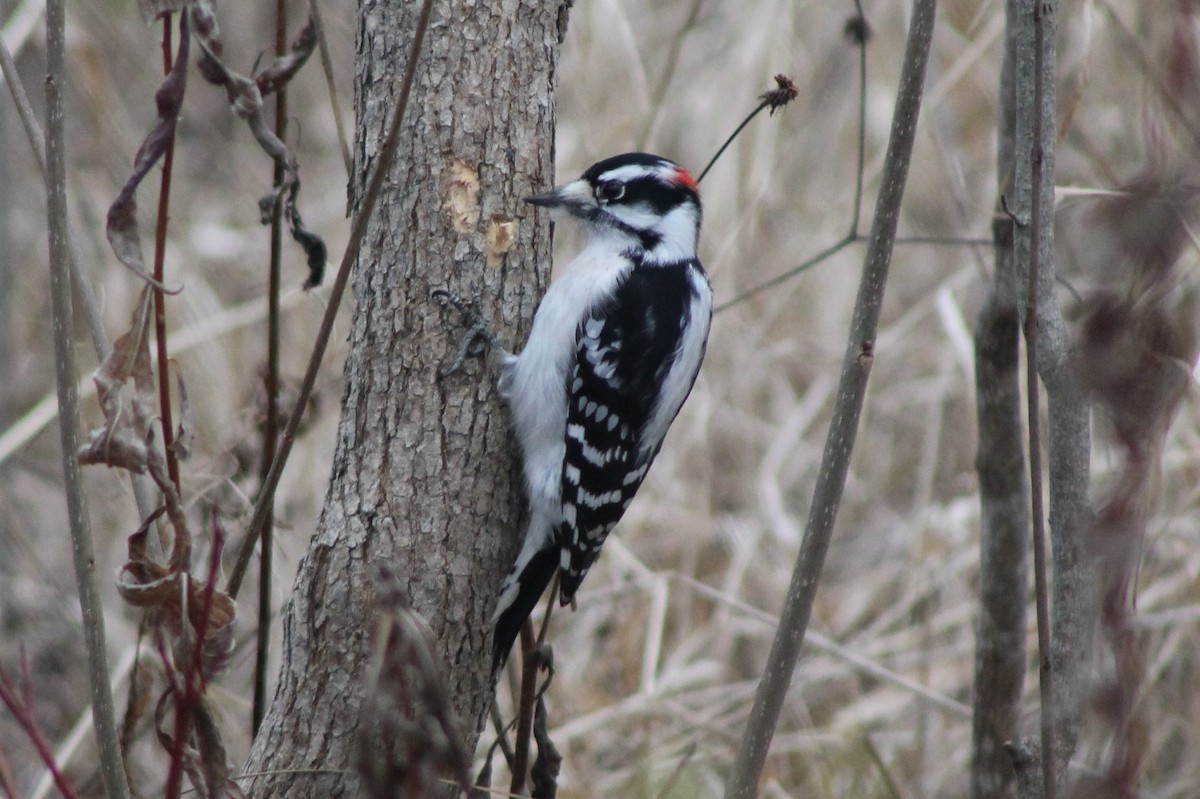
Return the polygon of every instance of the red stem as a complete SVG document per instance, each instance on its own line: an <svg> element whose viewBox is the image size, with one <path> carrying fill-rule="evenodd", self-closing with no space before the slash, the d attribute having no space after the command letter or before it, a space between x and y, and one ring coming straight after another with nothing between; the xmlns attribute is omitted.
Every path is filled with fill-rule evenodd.
<svg viewBox="0 0 1200 799"><path fill-rule="evenodd" d="M176 491L180 493L180 482L178 460L173 448L173 423L170 398L170 375L166 327L165 294L157 286L154 290L154 316L161 428L168 476ZM165 795L169 799L176 799L181 791L183 748L190 729L191 705L187 700L192 688L189 669L182 696L176 693L175 715L170 764ZM165 150L161 175L156 224L153 277L160 286L164 281L165 246L169 214L169 195L172 177L176 133L172 130ZM172 67L172 15L168 12L163 18L162 50L164 74L169 74Z"/></svg>
<svg viewBox="0 0 1200 799"><path fill-rule="evenodd" d="M57 789L65 799L78 799L78 795L59 769L49 745L42 734L33 716L31 708L26 701L20 700L8 674L0 667L0 700L8 709L35 748L39 757L50 773ZM30 692L28 674L24 674L22 694L27 697Z"/></svg>

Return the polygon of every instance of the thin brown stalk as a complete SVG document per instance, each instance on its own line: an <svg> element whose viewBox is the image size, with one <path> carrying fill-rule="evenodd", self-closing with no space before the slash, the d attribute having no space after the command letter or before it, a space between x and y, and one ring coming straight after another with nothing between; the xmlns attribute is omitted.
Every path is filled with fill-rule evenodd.
<svg viewBox="0 0 1200 799"><path fill-rule="evenodd" d="M271 221L267 327L267 365L265 379L266 409L260 465L260 477L265 483L277 445L279 428L279 386L280 308L284 197L281 192L274 205ZM256 735L266 711L267 676L270 645L272 548L274 518L272 497L262 497L270 508L264 521L260 541L258 616L256 639L254 690L252 709L252 735ZM287 29L287 0L275 0L275 45L277 58L288 52ZM287 86L285 82L276 92L274 131L279 141L287 141ZM274 167L273 185L280 186L286 177L285 165L276 160Z"/></svg>
<svg viewBox="0 0 1200 799"><path fill-rule="evenodd" d="M789 280L801 273L827 260L839 252L857 241L857 237L852 234L848 234L820 252L796 266L747 290L714 308L714 314L718 314L744 302L757 295L773 287Z"/></svg>
<svg viewBox="0 0 1200 799"><path fill-rule="evenodd" d="M1036 285L1039 264L1035 249L1029 266L1029 295L1024 330L1027 352L1026 382L1027 386L1027 421L1030 456L1029 469L1033 539L1033 560L1039 654L1040 714L1042 745L1045 752L1054 752L1055 731L1053 718L1054 698L1045 534L1045 514L1043 498L1040 446L1040 395L1036 363L1038 318L1037 314ZM1043 756L1041 760L1043 779L1043 794L1046 799L1055 799L1054 756ZM1035 192L1034 207L1035 241L1037 236L1038 202ZM1040 170L1035 156L1035 173Z"/></svg>
<svg viewBox="0 0 1200 799"><path fill-rule="evenodd" d="M515 747L511 773L510 793L519 796L524 789L529 765L530 742L534 718L534 712L540 656L534 636L532 623L527 620L521 629L520 639L523 656L522 667L521 692L517 717Z"/></svg>
<svg viewBox="0 0 1200 799"><path fill-rule="evenodd" d="M858 125L857 136L858 145L855 178L855 195L852 202L851 219L848 233L836 242L807 260L764 282L745 291L714 308L714 314L720 313L796 276L825 261L852 244L864 239L858 234L865 165L865 135L867 79L866 58L866 44L869 37L869 28L863 13L860 0L855 0L856 15L847 27L848 33L853 28L859 53ZM753 117L759 113L768 103L764 102L754 110L722 146L701 174L700 179L705 175L730 143Z"/></svg>
<svg viewBox="0 0 1200 799"><path fill-rule="evenodd" d="M20 799L21 795L17 788L11 765L2 749L0 749L0 789L8 799Z"/></svg>
<svg viewBox="0 0 1200 799"><path fill-rule="evenodd" d="M64 114L60 84L65 78L65 10L63 0L48 0L46 15L47 44L46 113L46 181L50 284L65 493L87 655L94 725L99 746L101 774L109 799L125 799L129 792L122 763L106 657L104 617L96 581L96 566L86 498L82 485L78 459L79 441L78 375L72 327L73 315L69 263Z"/></svg>
<svg viewBox="0 0 1200 799"><path fill-rule="evenodd" d="M914 4L889 141L863 273L856 301L834 410L806 528L776 634L725 793L726 799L750 799L755 793L804 637L847 474L874 354L879 315L914 141L936 11L936 0L917 0Z"/></svg>
<svg viewBox="0 0 1200 799"><path fill-rule="evenodd" d="M182 673L182 685L178 682L167 658L161 627L157 629L158 645L175 703L173 736L171 743L171 759L165 794L168 799L177 799L180 795L184 770L185 748L193 727L194 715L205 712L201 705L207 688L207 680L203 668L203 651L212 616L224 539L221 529L216 523L215 510L209 566L197 620L194 624L190 621L190 612L185 609L183 623L185 641L190 636L191 650L185 663L175 663Z"/></svg>
<svg viewBox="0 0 1200 799"><path fill-rule="evenodd" d="M651 94L651 107L653 111L647 118L636 139L640 144L639 149L650 149L650 138L656 130L662 114L667 105L664 100L671 83L676 74L683 44L689 32L695 27L703 0L693 0L688 12L683 22L672 38L666 54L663 70L655 87Z"/></svg>
<svg viewBox="0 0 1200 799"><path fill-rule="evenodd" d="M170 689L174 697L174 725L170 748L170 759L164 796L168 799L180 799L184 766L184 749L191 727L191 719L193 707L189 699L190 692L186 684L181 686L174 678L169 678ZM170 674L170 662L160 630L158 643L159 653L165 670Z"/></svg>
<svg viewBox="0 0 1200 799"><path fill-rule="evenodd" d="M865 132L867 81L866 46L869 36L869 27L862 9L861 0L855 0L856 17L848 24L847 31L853 30L848 25L854 25L857 32L857 43L859 54L858 129L855 193L852 209L852 217L849 229L849 237L859 238L859 228L863 190L863 179L865 167Z"/></svg>
<svg viewBox="0 0 1200 799"><path fill-rule="evenodd" d="M348 243L334 281L305 375L282 438L245 535L239 547L238 555L227 584L227 593L235 599L242 582L257 540L271 510L269 499L275 491L291 450L301 418L313 391L318 373L353 265L358 256L369 220L397 150L404 113L408 104L417 62L422 49L432 7L432 0L425 0L418 19L413 41L392 120L375 170L370 178L360 206L354 218Z"/></svg>
<svg viewBox="0 0 1200 799"><path fill-rule="evenodd" d="M319 0L310 0L310 13L315 24L319 53L328 91L330 96L331 109L341 153L348 177L353 174L353 163L345 127L340 110L334 77L332 62L324 26L319 7Z"/></svg>
<svg viewBox="0 0 1200 799"><path fill-rule="evenodd" d="M86 322L97 361L102 362L111 353L111 341L105 328L99 303L80 243L83 239L73 220L69 218L67 233L68 255L74 301L78 302ZM0 36L0 69L9 88L40 173L45 181L46 173L45 138L28 98L11 53ZM140 518L147 518L154 510L155 501L152 490L146 477L130 472L129 477Z"/></svg>
<svg viewBox="0 0 1200 799"><path fill-rule="evenodd" d="M154 327L155 331L160 420L163 446L165 451L168 474L177 491L181 490L178 461L174 446L174 432L170 396L170 366L166 326L165 292L160 287L164 285L165 250L169 213L169 203L175 145L175 130L172 126L163 158L160 179L155 236L153 278L157 284L154 288ZM163 14L162 50L164 75L169 75L173 66L172 43L172 13Z"/></svg>

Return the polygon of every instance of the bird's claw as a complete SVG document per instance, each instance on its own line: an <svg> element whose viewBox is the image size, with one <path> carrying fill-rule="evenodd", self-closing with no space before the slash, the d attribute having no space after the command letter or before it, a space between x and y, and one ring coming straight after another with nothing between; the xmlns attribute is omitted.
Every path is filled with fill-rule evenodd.
<svg viewBox="0 0 1200 799"><path fill-rule="evenodd" d="M438 379L444 379L460 371L467 358L473 355L482 355L488 348L502 349L496 337L482 316L466 301L457 295L445 289L439 288L430 291L430 297L443 305L454 308L462 317L468 328L460 343L454 359L449 366L438 372Z"/></svg>

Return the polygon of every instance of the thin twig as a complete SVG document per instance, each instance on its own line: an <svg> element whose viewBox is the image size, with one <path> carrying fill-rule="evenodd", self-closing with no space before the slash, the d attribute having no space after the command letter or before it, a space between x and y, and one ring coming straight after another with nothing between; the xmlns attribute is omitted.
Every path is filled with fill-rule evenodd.
<svg viewBox="0 0 1200 799"><path fill-rule="evenodd" d="M867 89L866 44L870 36L870 30L862 11L861 0L856 0L856 15L847 24L847 34L852 37L859 50L858 143L855 176L855 194L851 207L851 221L847 235L810 258L776 276L748 289L714 308L714 313L721 313L803 273L818 265L852 244L863 243L869 240L859 233L860 209L864 188L866 95ZM892 245L975 246L991 246L991 239L977 237L897 236ZM755 115L768 103L764 102L748 116L712 159L701 175L701 180L729 144Z"/></svg>
<svg viewBox="0 0 1200 799"><path fill-rule="evenodd" d="M856 165L855 196L852 207L852 219L849 229L849 236L857 238L859 234L865 165L865 128L867 85L866 44L869 37L869 29L860 0L855 0L856 17L847 25L847 32L855 31L859 54L859 79L857 156Z"/></svg>
<svg viewBox="0 0 1200 799"><path fill-rule="evenodd" d="M770 279L737 295L733 298L715 307L714 314L718 314L746 301L756 295L790 279L830 258L856 241L856 237L847 235L830 246L805 261Z"/></svg>
<svg viewBox="0 0 1200 799"><path fill-rule="evenodd" d="M765 109L770 109L771 113L791 102L797 96L798 92L792 80L786 76L780 74L775 76L776 89L770 90L760 95L760 104L747 116L724 142L697 177L697 182L701 182L728 147L757 115Z"/></svg>
<svg viewBox="0 0 1200 799"><path fill-rule="evenodd" d="M333 63L328 44L324 26L319 7L319 0L310 0L310 12L315 25L317 40L322 67L330 97L332 116L334 120L340 148L348 178L353 174L353 162L336 90L333 69Z"/></svg>
<svg viewBox="0 0 1200 799"><path fill-rule="evenodd" d="M171 127L162 162L155 234L153 277L154 312L160 423L168 474L178 493L181 489L177 454L174 445L174 431L170 395L170 365L166 326L165 292L161 288L164 284L165 251L169 216L169 204L175 145L175 128ZM162 16L162 50L164 75L170 75L173 66L172 43L173 14L167 13ZM187 35L185 18L187 11L180 15L181 37ZM181 48L187 43L181 42Z"/></svg>
<svg viewBox="0 0 1200 799"><path fill-rule="evenodd" d="M122 763L107 665L104 617L95 578L96 565L86 499L79 470L79 420L76 357L72 332L73 310L70 284L66 182L64 115L60 84L65 78L65 10L63 0L48 0L46 18L47 43L46 114L46 181L50 283L65 492L88 663L94 721L100 754L100 769L109 799L127 799L128 788Z"/></svg>
<svg viewBox="0 0 1200 799"><path fill-rule="evenodd" d="M314 388L321 362L325 353L352 267L359 253L368 223L385 179L392 165L398 145L403 118L409 99L418 58L421 52L431 13L432 0L425 0L421 9L393 117L375 170L370 179L354 221L348 243L334 281L305 375L277 452L244 537L239 546L238 556L228 581L226 591L232 598L236 598L260 531L264 525L271 509L270 502L290 453L303 414Z"/></svg>
<svg viewBox="0 0 1200 799"><path fill-rule="evenodd" d="M897 246L908 245L967 247L994 247L994 239L969 237L941 236L898 236L893 243ZM860 237L859 240L865 240Z"/></svg>
<svg viewBox="0 0 1200 799"><path fill-rule="evenodd" d="M917 0L914 4L890 136L864 270L856 302L834 410L805 533L762 681L759 685L725 795L727 799L749 799L754 796L803 641L844 485L873 360L878 321L904 189L912 151L936 9L936 0Z"/></svg>
<svg viewBox="0 0 1200 799"><path fill-rule="evenodd" d="M859 65L858 152L855 177L855 197L853 202L849 232L844 237L816 255L776 276L742 293L714 308L714 314L722 312L804 272L827 259L859 239L858 228L864 176L865 143L866 91L867 84L866 57L867 25L862 10L860 0L856 0L856 16L853 21L861 33L857 41L860 53ZM764 96L764 103L757 108L722 146L701 175L701 179L732 140L740 131L767 103Z"/></svg>
<svg viewBox="0 0 1200 799"><path fill-rule="evenodd" d="M649 141L655 130L667 105L664 101L669 87L676 73L683 43L689 33L695 26L703 0L693 0L685 19L671 39L665 59L663 70L655 87L651 94L651 106L654 110L652 114L648 115L642 129L636 139L640 144L640 149L649 149Z"/></svg>
<svg viewBox="0 0 1200 799"><path fill-rule="evenodd" d="M23 647L21 653L21 678L20 691L0 664L0 701L7 709L31 743L51 777L56 788L65 799L77 799L78 795L71 784L66 778L37 722L30 703L31 689L28 665ZM0 788L13 799L20 796L6 762L0 762Z"/></svg>
<svg viewBox="0 0 1200 799"><path fill-rule="evenodd" d="M0 749L0 792L3 792L8 799L21 799L22 795L17 788L11 765L8 760L3 749Z"/></svg>
<svg viewBox="0 0 1200 799"><path fill-rule="evenodd" d="M521 692L516 722L514 758L512 762L510 792L515 795L520 795L524 789L529 763L530 743L534 719L534 711L540 655L533 631L533 624L527 619L520 630L520 638L523 655L522 666ZM555 595L551 594L551 603Z"/></svg>
<svg viewBox="0 0 1200 799"><path fill-rule="evenodd" d="M279 426L278 396L279 392L280 304L284 197L281 191L276 198L271 217L267 328L267 368L264 382L266 405L260 466L260 477L265 483L277 445ZM270 646L272 543L274 522L273 497L259 497L270 506L262 528L259 547L258 622L256 638L254 688L252 710L252 736L257 734L266 710L267 674ZM288 52L286 0L276 0L275 39L276 57L282 57ZM279 141L287 141L287 83L283 83L276 92L274 131ZM273 186L280 187L286 176L285 165L277 160L274 165Z"/></svg>

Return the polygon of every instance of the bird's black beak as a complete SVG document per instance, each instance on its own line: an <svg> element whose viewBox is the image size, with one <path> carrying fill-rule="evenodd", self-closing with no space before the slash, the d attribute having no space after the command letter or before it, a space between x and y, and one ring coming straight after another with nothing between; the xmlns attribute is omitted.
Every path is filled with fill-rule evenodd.
<svg viewBox="0 0 1200 799"><path fill-rule="evenodd" d="M565 202L560 190L556 189L551 191L536 195L531 196L524 198L524 202L534 205L551 208L560 206Z"/></svg>
<svg viewBox="0 0 1200 799"><path fill-rule="evenodd" d="M556 188L548 192L525 198L525 202L554 210L555 209L582 209L595 203L592 193L592 188L588 181L581 178Z"/></svg>

